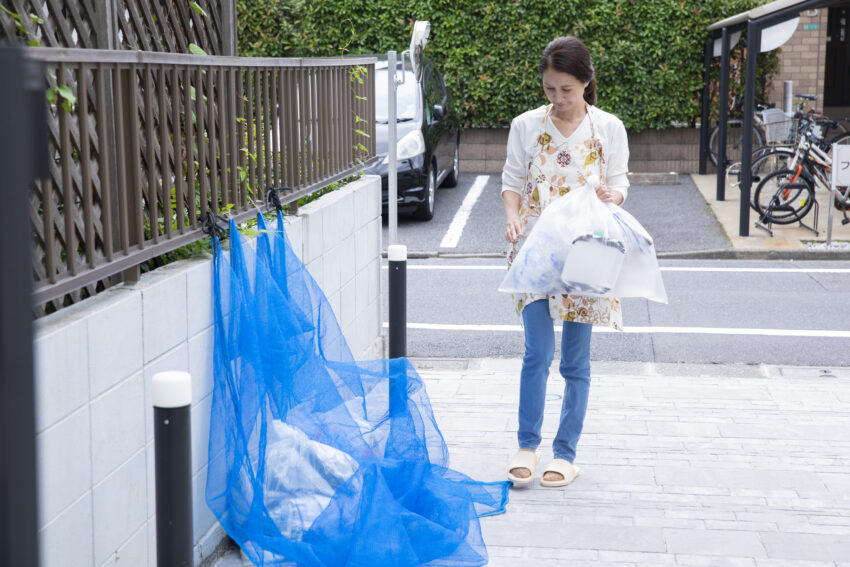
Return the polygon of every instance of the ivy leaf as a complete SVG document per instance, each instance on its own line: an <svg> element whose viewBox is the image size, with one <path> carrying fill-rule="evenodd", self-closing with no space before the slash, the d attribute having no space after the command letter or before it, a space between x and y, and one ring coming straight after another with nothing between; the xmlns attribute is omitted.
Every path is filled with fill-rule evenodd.
<svg viewBox="0 0 850 567"><path fill-rule="evenodd" d="M207 12L196 2L191 0L190 4L193 9L203 16L207 18L209 18L209 16Z"/></svg>
<svg viewBox="0 0 850 567"><path fill-rule="evenodd" d="M71 113L72 109L77 103L77 99L71 90L67 85L61 85L56 87L56 92L62 99L62 106L66 112Z"/></svg>
<svg viewBox="0 0 850 567"><path fill-rule="evenodd" d="M190 43L188 47L190 52L193 54L198 55L204 55L204 56L208 55L201 47L194 43Z"/></svg>

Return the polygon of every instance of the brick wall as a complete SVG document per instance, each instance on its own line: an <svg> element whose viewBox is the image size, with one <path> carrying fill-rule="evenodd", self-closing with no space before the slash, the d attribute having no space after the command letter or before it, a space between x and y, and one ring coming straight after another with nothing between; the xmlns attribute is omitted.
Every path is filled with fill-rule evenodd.
<svg viewBox="0 0 850 567"><path fill-rule="evenodd" d="M781 47L780 67L768 93L769 101L782 108L784 103L783 98L783 81L788 80L793 81L793 93L798 94L817 94L820 100L807 106L822 109L828 13L828 9L819 9L801 12L797 29L789 41ZM805 29L814 27L818 29Z"/></svg>

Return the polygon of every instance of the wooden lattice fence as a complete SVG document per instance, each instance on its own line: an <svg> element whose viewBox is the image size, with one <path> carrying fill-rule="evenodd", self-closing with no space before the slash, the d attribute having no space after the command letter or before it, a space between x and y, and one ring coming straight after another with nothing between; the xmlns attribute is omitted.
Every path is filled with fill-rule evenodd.
<svg viewBox="0 0 850 567"><path fill-rule="evenodd" d="M374 156L374 59L260 59L93 50L42 48L30 50L30 57L45 64L49 84L73 96L74 104L59 96L49 110L50 177L34 184L30 212L33 231L33 265L36 305L48 302L47 312L91 295L110 284L106 278L137 267L141 263L204 237L201 224L208 212L246 219L269 207L265 201L268 188L288 188L276 196L286 204L355 173Z"/></svg>
<svg viewBox="0 0 850 567"><path fill-rule="evenodd" d="M189 53L189 44L195 44L211 55L235 55L235 0L81 0L0 0L0 35L10 38L17 38L39 46L96 49L112 49L178 53Z"/></svg>

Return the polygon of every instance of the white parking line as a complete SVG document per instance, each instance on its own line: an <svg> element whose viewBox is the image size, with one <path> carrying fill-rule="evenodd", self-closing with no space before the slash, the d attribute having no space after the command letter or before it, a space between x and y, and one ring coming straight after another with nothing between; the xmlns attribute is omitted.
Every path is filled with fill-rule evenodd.
<svg viewBox="0 0 850 567"><path fill-rule="evenodd" d="M705 327L667 327L645 326L630 326L624 328L622 332L632 334L687 334L773 336L817 338L850 338L850 331L794 329L725 328ZM487 332L521 332L523 328L519 325L431 324L427 323L407 323L407 329L414 329L448 331ZM621 332L608 327L594 326L594 332L609 333L616 333ZM556 324L555 331L560 332L561 326ZM387 328L389 324L385 322L383 326Z"/></svg>
<svg viewBox="0 0 850 567"><path fill-rule="evenodd" d="M440 244L440 248L456 248L460 238L475 203L481 194L489 179L489 175L479 175L471 186L460 207L456 213Z"/></svg>
<svg viewBox="0 0 850 567"><path fill-rule="evenodd" d="M790 274L809 273L819 273L846 274L850 273L850 269L836 268L740 268L714 267L665 267L661 266L660 271L679 272L717 272L740 273L786 273ZM442 265L408 264L407 270L496 270L503 271L507 269L507 264L479 265ZM384 269L389 269L385 264Z"/></svg>

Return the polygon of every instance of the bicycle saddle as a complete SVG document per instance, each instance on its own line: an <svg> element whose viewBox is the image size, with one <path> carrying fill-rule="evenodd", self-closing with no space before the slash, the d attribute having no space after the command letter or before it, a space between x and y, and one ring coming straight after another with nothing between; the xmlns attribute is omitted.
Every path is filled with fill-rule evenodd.
<svg viewBox="0 0 850 567"><path fill-rule="evenodd" d="M818 99L818 95L814 94L797 94L796 97L802 99L813 101Z"/></svg>

